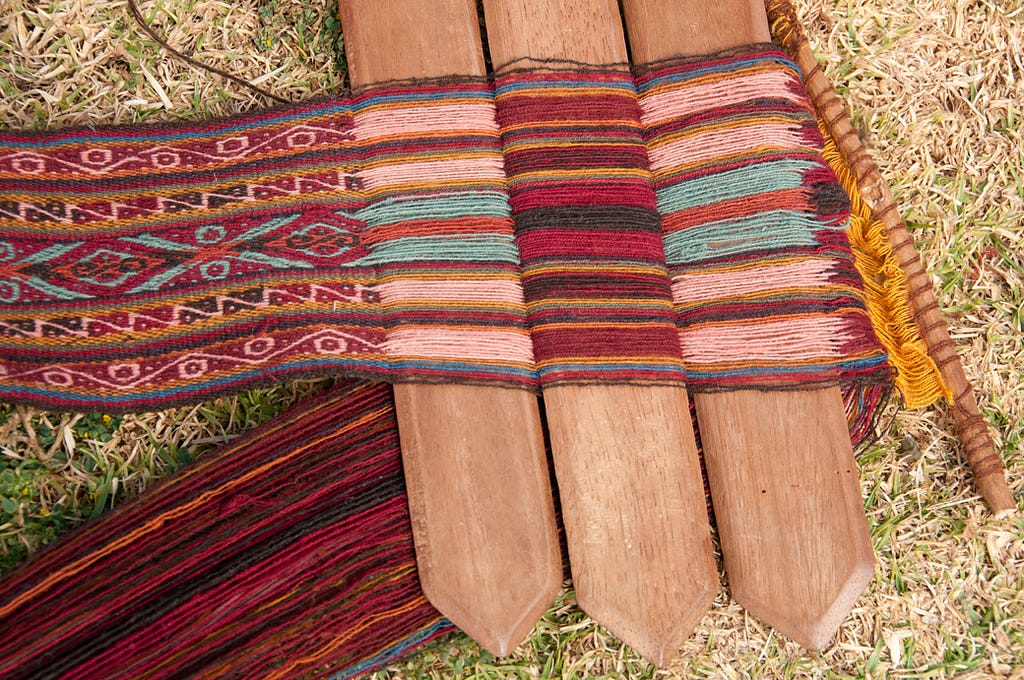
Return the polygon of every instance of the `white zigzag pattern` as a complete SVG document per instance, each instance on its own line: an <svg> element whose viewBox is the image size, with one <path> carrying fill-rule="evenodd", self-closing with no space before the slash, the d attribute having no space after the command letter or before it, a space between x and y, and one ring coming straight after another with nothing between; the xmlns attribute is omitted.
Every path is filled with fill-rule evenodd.
<svg viewBox="0 0 1024 680"><path fill-rule="evenodd" d="M205 192L199 193L198 202L187 202L179 198L169 197L158 197L157 207L153 209L121 202L103 204L103 209L89 208L74 204L57 206L58 211L34 204L19 202L15 211L0 210L0 216L9 217L23 221L29 221L29 212L50 218L44 221L68 224L74 223L71 217L73 211L102 220L115 220L130 216L169 214L167 208L186 206L190 209L205 209L210 207L211 200L220 199L234 203L247 203L267 200L270 195L295 196L321 191L347 190L345 186L345 173L336 171L333 175L335 182L329 182L322 178L283 178L281 184L256 184L246 185L246 195L242 196Z"/></svg>
<svg viewBox="0 0 1024 680"><path fill-rule="evenodd" d="M350 129L340 130L334 128L301 124L286 129L253 146L248 145L248 138L244 133L224 140L246 139L246 145L237 149L213 153L182 146L162 144L128 155L109 165L94 167L34 151L19 150L0 156L0 165L8 164L14 169L24 161L37 161L44 164L33 172L21 171L25 174L34 174L45 169L50 172L64 171L97 177L114 172L126 165L133 163L159 168L179 167L177 164L161 164L156 161L162 154L167 158L186 155L209 162L237 160L257 153L283 138L287 140L303 133L313 134L312 140L304 143L287 143L291 149L325 145L354 140L354 136ZM58 168L48 168L51 163L56 164ZM86 149L83 154L95 150ZM103 150L101 146L95 149Z"/></svg>
<svg viewBox="0 0 1024 680"><path fill-rule="evenodd" d="M34 319L35 327L29 332L0 319L0 336L43 338L45 328L60 328L68 337L89 338L99 334L126 333L181 326L195 321L183 322L182 317L186 314L193 314L207 319L226 316L225 307L232 303L247 307L254 310L291 304L297 304L317 302L320 295L340 299L360 299L363 291L372 287L356 285L353 292L349 293L318 284L311 284L309 294L301 295L283 289L271 288L263 289L260 301L253 302L226 295L215 296L217 307L215 311L206 311L185 305L175 305L171 310L171 318L167 319L141 313L129 312L125 325L119 325L110 320L91 317L82 317L82 330L72 330L48 320ZM270 301L273 295L279 296L277 301Z"/></svg>
<svg viewBox="0 0 1024 680"><path fill-rule="evenodd" d="M323 345L324 340L338 340L340 349L320 350L314 353L323 356L333 356L347 352L351 340L363 347L369 344L367 339L353 335L325 329L303 337L273 352L258 358L250 358L227 354L221 355L208 352L194 352L184 355L144 376L138 376L131 380L105 380L86 372L70 369L62 365L38 367L19 372L12 372L0 363L0 382L29 382L36 376L42 377L42 383L64 388L126 390L138 388L165 380L169 382L179 379L195 380L210 372L209 362L230 363L232 367L243 366L256 367L270 363L279 357L293 355L295 348L312 343ZM370 345L368 353L384 354L383 348L378 345ZM58 382L54 379L58 376L64 381ZM127 366L123 364L110 369ZM52 375L48 380L46 373Z"/></svg>

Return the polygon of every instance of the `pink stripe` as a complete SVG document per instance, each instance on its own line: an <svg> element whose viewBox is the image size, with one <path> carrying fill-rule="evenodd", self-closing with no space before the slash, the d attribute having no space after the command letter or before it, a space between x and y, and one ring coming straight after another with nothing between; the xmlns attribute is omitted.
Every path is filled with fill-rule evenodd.
<svg viewBox="0 0 1024 680"><path fill-rule="evenodd" d="M734 270L702 273L698 271L690 274L685 273L674 276L672 284L673 299L680 306L722 298L729 298L783 290L787 288L808 287L820 288L829 285L834 262L818 259L808 259L782 265L757 267L744 271Z"/></svg>
<svg viewBox="0 0 1024 680"><path fill-rule="evenodd" d="M389 333L386 343L387 356L391 359L449 359L498 362L519 364L533 368L533 343L528 333L517 333L513 331L501 331L462 329L399 328Z"/></svg>
<svg viewBox="0 0 1024 680"><path fill-rule="evenodd" d="M498 134L498 129L492 102L486 101L477 103L425 106L421 103L405 107L391 107L354 113L355 129L359 141L370 141L401 134L415 134L419 136L426 131L440 131L451 137L466 132L477 134L484 132Z"/></svg>
<svg viewBox="0 0 1024 680"><path fill-rule="evenodd" d="M768 72L741 75L729 72L727 79L717 82L697 82L680 89L660 91L656 90L640 98L642 124L646 126L655 125L697 112L740 103L761 97L769 92L777 97L790 92L796 80L792 73ZM791 93L785 98L806 107L805 100Z"/></svg>
<svg viewBox="0 0 1024 680"><path fill-rule="evenodd" d="M841 348L849 340L848 323L845 319L821 316L766 322L721 323L687 327L679 332L685 362L699 364L747 363L753 361L773 361L788 363L817 359L834 359L841 356Z"/></svg>
<svg viewBox="0 0 1024 680"><path fill-rule="evenodd" d="M453 160L439 160L393 164L361 170L358 174L363 181L367 190L392 187L400 184L460 180L493 180L504 181L503 160L499 153L489 157L479 158L461 158Z"/></svg>
<svg viewBox="0 0 1024 680"><path fill-rule="evenodd" d="M460 281L444 281L403 278L382 283L377 287L384 305L406 302L415 300L429 302L433 304L442 301L460 302L475 301L496 302L525 307L522 288L518 278L512 280Z"/></svg>
<svg viewBox="0 0 1024 680"><path fill-rule="evenodd" d="M652 169L656 173L665 168L671 168L726 157L741 156L760 149L784 149L789 150L807 148L806 141L798 131L794 131L790 125L754 121L749 125L712 131L690 136L661 145L653 146L648 149Z"/></svg>

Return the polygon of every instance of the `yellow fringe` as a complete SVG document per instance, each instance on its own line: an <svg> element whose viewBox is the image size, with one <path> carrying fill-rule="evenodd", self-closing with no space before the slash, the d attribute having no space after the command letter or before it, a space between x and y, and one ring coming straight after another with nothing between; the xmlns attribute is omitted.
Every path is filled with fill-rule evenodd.
<svg viewBox="0 0 1024 680"><path fill-rule="evenodd" d="M886 236L882 222L873 217L871 209L862 198L852 172L843 158L828 129L818 120L826 143L824 156L840 180L851 200L851 223L848 234L855 256L855 264L864 281L868 311L878 338L888 351L890 363L896 370L895 385L901 392L907 408L919 408L931 405L942 397L952 400L952 393L945 384L934 362L928 355L927 347L914 322L910 306L907 280Z"/></svg>

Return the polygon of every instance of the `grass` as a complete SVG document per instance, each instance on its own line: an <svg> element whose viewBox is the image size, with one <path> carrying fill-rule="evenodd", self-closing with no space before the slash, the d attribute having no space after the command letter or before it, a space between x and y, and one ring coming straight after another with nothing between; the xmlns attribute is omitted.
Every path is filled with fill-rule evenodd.
<svg viewBox="0 0 1024 680"><path fill-rule="evenodd" d="M0 573L6 572L71 528L115 506L119 500L135 494L241 432L266 421L297 400L322 389L327 381L292 384L252 391L190 407L149 414L114 416L106 414L56 414L10 405L0 405Z"/></svg>
<svg viewBox="0 0 1024 680"><path fill-rule="evenodd" d="M876 577L829 648L810 655L749 616L722 592L670 670L655 670L581 612L568 589L510 659L496 660L460 635L452 635L374 675L380 680L419 678L960 678L1024 677L1024 519L993 519L978 501L956 443L948 410L940 407L897 414L876 444L859 455L862 485L877 558ZM910 224L971 378L1018 492L1024 470L1024 351L1020 341L1024 325L1024 81L1024 4L1019 0L807 0L800 4L810 36L865 134ZM159 413L114 417L55 414L8 405L0 406L0 573L8 570L60 535L323 385L300 383ZM268 104L260 96L175 61L132 25L124 2L0 0L0 125L17 128L138 122L223 115ZM240 0L166 0L140 3L144 14L172 45L292 101L333 93L345 84L343 42L332 0Z"/></svg>

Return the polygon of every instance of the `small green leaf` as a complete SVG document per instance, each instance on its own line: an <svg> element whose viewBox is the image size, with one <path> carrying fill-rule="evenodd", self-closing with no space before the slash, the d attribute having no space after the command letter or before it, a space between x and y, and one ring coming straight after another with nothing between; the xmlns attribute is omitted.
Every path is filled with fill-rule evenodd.
<svg viewBox="0 0 1024 680"><path fill-rule="evenodd" d="M90 519L94 519L98 517L102 514L106 507L111 487L112 474L102 483L96 493L95 501L93 509L90 515Z"/></svg>
<svg viewBox="0 0 1024 680"><path fill-rule="evenodd" d="M190 451L184 447L178 447L175 452L174 455L176 462L180 465L186 465L192 462L193 459Z"/></svg>

